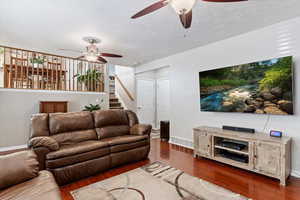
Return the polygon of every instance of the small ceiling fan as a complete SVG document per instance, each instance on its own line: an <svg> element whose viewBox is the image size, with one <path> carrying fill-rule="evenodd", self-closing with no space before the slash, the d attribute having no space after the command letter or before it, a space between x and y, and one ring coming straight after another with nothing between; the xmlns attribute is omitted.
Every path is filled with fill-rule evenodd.
<svg viewBox="0 0 300 200"><path fill-rule="evenodd" d="M90 44L86 47L86 51L79 51L67 49L60 49L58 50L66 51L70 51L79 53L84 54L80 56L75 59L81 59L93 62L99 62L104 64L108 62L107 61L105 58L102 57L109 57L120 58L124 56L108 53L101 53L96 45L97 44L101 42L101 40L97 38L91 37L84 37L83 40Z"/></svg>
<svg viewBox="0 0 300 200"><path fill-rule="evenodd" d="M134 19L138 18L153 12L168 5L171 5L177 14L179 15L181 23L182 23L183 27L187 29L191 27L192 21L192 10L195 5L197 0L160 0L160 1L153 4L144 9L133 16L130 18ZM248 0L202 0L202 1L223 3L228 2L233 2L246 1Z"/></svg>

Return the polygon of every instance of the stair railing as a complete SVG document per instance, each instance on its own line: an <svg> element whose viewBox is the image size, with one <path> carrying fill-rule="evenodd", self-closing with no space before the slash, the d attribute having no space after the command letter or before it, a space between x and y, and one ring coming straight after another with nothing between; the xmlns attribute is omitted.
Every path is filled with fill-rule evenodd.
<svg viewBox="0 0 300 200"><path fill-rule="evenodd" d="M127 95L131 101L135 101L134 97L133 96L125 86L118 76L116 75L115 74L115 78L118 82Z"/></svg>

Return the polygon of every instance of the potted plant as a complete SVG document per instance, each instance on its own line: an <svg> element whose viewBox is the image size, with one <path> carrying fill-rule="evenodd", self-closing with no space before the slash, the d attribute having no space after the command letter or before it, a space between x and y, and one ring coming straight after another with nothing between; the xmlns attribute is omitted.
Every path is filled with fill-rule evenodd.
<svg viewBox="0 0 300 200"><path fill-rule="evenodd" d="M45 62L45 56L43 57L37 56L39 57L34 56L34 57L30 59L30 62L35 66L33 67L37 67L37 65L42 64L46 63Z"/></svg>
<svg viewBox="0 0 300 200"><path fill-rule="evenodd" d="M88 91L96 91L97 86L99 83L103 83L104 79L104 74L101 72L95 69L88 69L85 74L77 74L73 76L76 77L77 77L78 82L84 84Z"/></svg>
<svg viewBox="0 0 300 200"><path fill-rule="evenodd" d="M97 110L101 110L102 108L101 104L105 101L102 99L101 98L100 103L95 104L91 104L84 106L83 112L84 111L88 111L92 112ZM96 100L96 102L99 102L99 100Z"/></svg>

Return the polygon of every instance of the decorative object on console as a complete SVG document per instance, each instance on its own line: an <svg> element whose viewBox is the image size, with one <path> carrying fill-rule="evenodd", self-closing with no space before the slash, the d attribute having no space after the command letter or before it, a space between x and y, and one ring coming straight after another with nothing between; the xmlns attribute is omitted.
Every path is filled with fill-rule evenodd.
<svg viewBox="0 0 300 200"><path fill-rule="evenodd" d="M275 138L263 133L248 134L241 132L230 131L217 128L202 126L203 127L194 128L194 155L195 157L199 156L207 158L237 167L261 174L278 179L279 179L281 185L286 185L286 180L290 174L291 170L291 138L287 137Z"/></svg>
<svg viewBox="0 0 300 200"><path fill-rule="evenodd" d="M239 194L234 193L221 187L198 178L189 175L177 169L160 162L155 162L145 166L105 180L83 187L71 192L72 195L75 200L90 200L94 199L117 200L193 200L214 200L218 199L227 200L247 200L247 198Z"/></svg>
<svg viewBox="0 0 300 200"><path fill-rule="evenodd" d="M282 136L282 132L280 131L271 130L270 132L270 136L274 137L278 137L281 138Z"/></svg>
<svg viewBox="0 0 300 200"><path fill-rule="evenodd" d="M251 133L255 133L255 129L249 128L236 127L230 126L223 126L223 129L226 130L236 131L240 132Z"/></svg>
<svg viewBox="0 0 300 200"><path fill-rule="evenodd" d="M201 107L201 111L220 112L230 112L251 113L262 114L285 115L293 115L293 60L291 55L287 57L278 58L257 62L218 69L200 72L199 75L200 81Z"/></svg>

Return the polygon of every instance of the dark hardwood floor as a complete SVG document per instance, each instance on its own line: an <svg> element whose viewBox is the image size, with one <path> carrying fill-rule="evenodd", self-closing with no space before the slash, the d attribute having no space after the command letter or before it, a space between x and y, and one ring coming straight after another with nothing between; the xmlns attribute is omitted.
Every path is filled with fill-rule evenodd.
<svg viewBox="0 0 300 200"><path fill-rule="evenodd" d="M192 150L186 148L160 141L158 138L151 141L151 151L148 160L143 161L113 169L92 177L61 187L61 192L64 200L73 200L70 194L71 191L79 188L117 175L155 161L160 161L184 171L189 174L200 178L250 198L257 200L300 200L300 179L292 177L288 180L287 186L283 187L279 185L279 181L247 171L235 168L213 161L206 159L199 158L197 159L193 158Z"/></svg>

